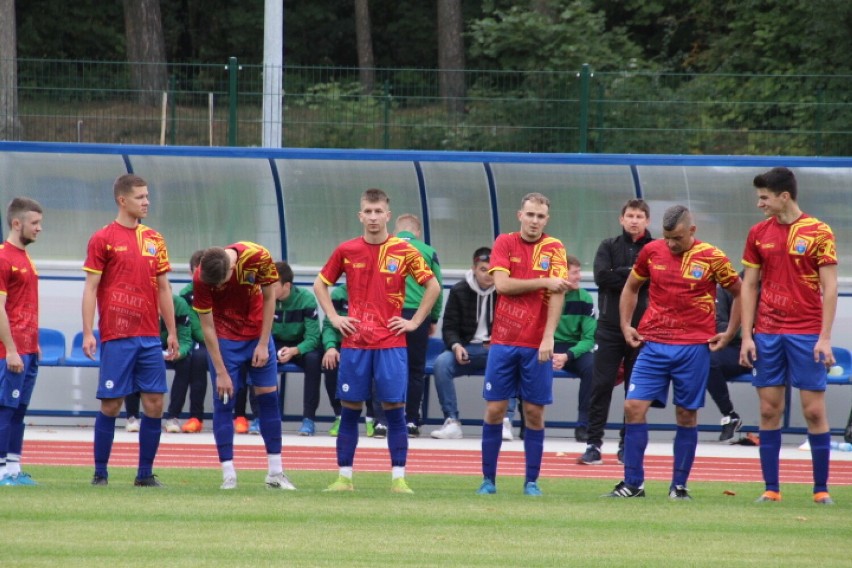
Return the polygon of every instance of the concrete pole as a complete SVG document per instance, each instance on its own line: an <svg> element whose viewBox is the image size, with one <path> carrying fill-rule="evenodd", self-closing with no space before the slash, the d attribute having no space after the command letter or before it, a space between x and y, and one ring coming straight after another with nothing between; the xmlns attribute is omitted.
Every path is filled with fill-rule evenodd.
<svg viewBox="0 0 852 568"><path fill-rule="evenodd" d="M265 0L264 27L263 74L262 134L261 147L280 148L282 144L283 68L283 34L284 0Z"/></svg>

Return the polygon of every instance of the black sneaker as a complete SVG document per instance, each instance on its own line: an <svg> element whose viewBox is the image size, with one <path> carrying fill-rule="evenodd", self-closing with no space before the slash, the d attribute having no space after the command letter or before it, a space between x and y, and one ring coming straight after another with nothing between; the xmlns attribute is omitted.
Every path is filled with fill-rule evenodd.
<svg viewBox="0 0 852 568"><path fill-rule="evenodd" d="M850 421L845 431L844 438L845 442L850 443L852 443L852 421Z"/></svg>
<svg viewBox="0 0 852 568"><path fill-rule="evenodd" d="M681 485L670 488L669 499L674 500L683 500L687 501L692 499L687 488Z"/></svg>
<svg viewBox="0 0 852 568"><path fill-rule="evenodd" d="M617 460L620 465L624 465L624 447L620 445L617 451Z"/></svg>
<svg viewBox="0 0 852 568"><path fill-rule="evenodd" d="M588 431L587 426L581 425L575 428L574 436L577 442L584 443L588 441Z"/></svg>
<svg viewBox="0 0 852 568"><path fill-rule="evenodd" d="M577 458L577 463L583 465L602 465L603 461L601 457L600 449L592 444L588 444L586 449L583 455Z"/></svg>
<svg viewBox="0 0 852 568"><path fill-rule="evenodd" d="M407 426L407 433L409 438L416 438L420 437L420 430L419 426L412 422L408 422L406 428Z"/></svg>
<svg viewBox="0 0 852 568"><path fill-rule="evenodd" d="M616 485L612 492L604 495L601 497L618 498L624 498L645 497L644 486L636 487L630 486L623 481Z"/></svg>
<svg viewBox="0 0 852 568"><path fill-rule="evenodd" d="M733 443L735 434L742 428L742 422L739 416L736 412L731 412L731 413L723 417L721 421L721 433L718 441L722 442Z"/></svg>
<svg viewBox="0 0 852 568"><path fill-rule="evenodd" d="M388 430L386 425L380 423L376 423L374 429L373 439L381 439L386 438Z"/></svg>
<svg viewBox="0 0 852 568"><path fill-rule="evenodd" d="M108 486L108 479L106 476L102 476L95 474L91 481L91 485L96 486Z"/></svg>
<svg viewBox="0 0 852 568"><path fill-rule="evenodd" d="M144 478L136 478L134 481L134 486L139 487L150 487L163 488L164 486L157 478L157 476L153 474Z"/></svg>

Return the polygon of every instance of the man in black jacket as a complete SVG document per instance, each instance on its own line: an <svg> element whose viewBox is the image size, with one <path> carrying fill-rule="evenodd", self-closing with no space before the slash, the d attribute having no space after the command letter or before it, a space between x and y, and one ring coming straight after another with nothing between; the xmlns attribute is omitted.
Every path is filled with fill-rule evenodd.
<svg viewBox="0 0 852 568"><path fill-rule="evenodd" d="M466 274L464 279L456 283L450 290L443 317L442 336L447 349L436 358L433 369L436 390L445 419L444 426L430 433L433 438L444 439L458 439L463 437L459 417L456 392L453 380L456 377L482 371L486 366L496 297L493 276L488 272L491 249L483 247L476 250L473 257L473 267Z"/></svg>
<svg viewBox="0 0 852 568"><path fill-rule="evenodd" d="M598 287L598 320L595 338L597 347L589 413L588 444L584 454L577 459L577 463L588 465L602 465L601 448L613 392L622 364L625 389L629 386L629 379L638 351L627 344L621 330L619 315L619 304L620 296L637 256L644 245L653 240L647 228L650 221L650 209L647 203L640 199L630 199L623 205L619 221L623 229L621 235L603 240L596 254L593 267L595 283ZM637 326L648 304L648 288L646 284L640 291L637 305L631 325ZM624 430L621 429L618 458L621 463Z"/></svg>

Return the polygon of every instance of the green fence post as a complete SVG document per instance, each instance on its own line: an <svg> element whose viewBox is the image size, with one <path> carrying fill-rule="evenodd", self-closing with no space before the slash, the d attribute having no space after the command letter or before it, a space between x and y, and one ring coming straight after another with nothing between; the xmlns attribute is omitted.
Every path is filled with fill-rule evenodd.
<svg viewBox="0 0 852 568"><path fill-rule="evenodd" d="M581 154L587 152L588 142L588 129L589 117L590 95L590 82L591 74L589 64L583 64L579 75L580 79L579 122L579 146L578 150Z"/></svg>
<svg viewBox="0 0 852 568"><path fill-rule="evenodd" d="M177 144L176 135L177 128L176 103L176 79L173 74L169 79L169 87L170 95L168 98L171 108L170 107L171 122L170 143L173 147Z"/></svg>
<svg viewBox="0 0 852 568"><path fill-rule="evenodd" d="M389 122L389 118L391 102L390 89L389 81L385 79L383 86L383 103L384 124L383 141L384 149L388 149L390 145Z"/></svg>
<svg viewBox="0 0 852 568"><path fill-rule="evenodd" d="M229 111L228 146L237 146L237 81L238 65L236 57L230 57L227 68L229 73Z"/></svg>

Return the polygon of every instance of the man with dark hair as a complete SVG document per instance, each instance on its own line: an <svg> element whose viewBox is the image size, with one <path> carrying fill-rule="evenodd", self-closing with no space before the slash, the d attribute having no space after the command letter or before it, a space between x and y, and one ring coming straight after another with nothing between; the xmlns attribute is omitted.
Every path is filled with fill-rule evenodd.
<svg viewBox="0 0 852 568"><path fill-rule="evenodd" d="M454 378L485 370L490 343L496 296L493 277L489 272L491 248L481 247L474 252L472 268L450 290L443 319L442 336L447 349L436 358L433 368L436 392L445 418L444 426L431 432L431 437L441 439L459 439L463 437L459 415Z"/></svg>
<svg viewBox="0 0 852 568"><path fill-rule="evenodd" d="M491 346L489 350L483 392L486 405L482 436L482 462L483 480L476 493L486 495L496 493L497 464L502 444L503 422L510 398L518 397L522 400L525 426L524 444L526 467L523 493L535 497L543 495L538 483L543 453L545 406L552 403L554 335L562 310L564 293L568 289L566 255L562 242L543 232L549 218L550 200L540 193L529 193L523 197L517 216L520 226L520 231L498 235L492 251L490 269L500 298L495 309Z"/></svg>
<svg viewBox="0 0 852 568"><path fill-rule="evenodd" d="M277 363L294 363L304 371L303 411L303 420L298 433L303 436L314 436L316 413L319 405L322 376L321 367L322 353L319 348L321 338L316 299L311 292L293 285L294 275L293 270L285 260L274 263L279 275L279 282L273 286L276 301L272 332L277 352ZM328 433L336 437L339 428L340 402L335 398L336 384L326 377L326 390L336 418ZM284 392L283 374L280 392Z"/></svg>
<svg viewBox="0 0 852 568"><path fill-rule="evenodd" d="M837 304L837 258L834 235L828 225L802 212L797 203L797 183L793 172L786 168L776 167L754 178L758 207L767 218L750 228L743 255L745 270L743 281L741 365L754 367L752 383L757 389L760 402L760 454L765 490L758 502L780 501L779 460L782 437L781 428L787 388L799 388L803 415L807 423L813 468L813 501L819 504L833 504L828 492L830 433L825 404L828 368L835 363L831 345L831 335Z"/></svg>
<svg viewBox="0 0 852 568"><path fill-rule="evenodd" d="M339 476L325 491L352 491L354 487L352 480L354 457L358 441L358 423L363 403L374 395L381 402L388 422L388 444L392 466L391 492L407 494L413 493L406 482L405 475L408 447L408 436L404 411L407 386L407 358L405 334L414 330L426 320L441 290L434 276L419 251L408 242L390 235L387 228L391 215L387 193L379 189L368 189L362 194L358 216L363 228L363 235L338 245L316 279L314 289L318 302L333 326L343 334L338 376L337 395L342 405L340 426L336 444ZM405 279L410 274L425 288L423 300L412 318L407 320L401 316L405 292ZM349 298L349 315L338 315L331 300L329 289L345 273Z"/></svg>
<svg viewBox="0 0 852 568"><path fill-rule="evenodd" d="M198 312L208 354L210 374L214 390L213 429L223 476L222 490L233 490L237 485L233 446L234 436L233 414L234 394L243 388L253 387L257 402L261 433L267 454L268 470L265 480L266 486L271 489L294 490L294 486L283 471L281 456L282 437L276 357L271 333L275 304L273 285L278 279L278 273L268 250L256 243L238 242L223 248L215 247L205 250L193 280L194 291L193 308Z"/></svg>
<svg viewBox="0 0 852 568"><path fill-rule="evenodd" d="M619 310L623 333L629 346L642 349L637 358L624 406L625 412L624 479L605 497L624 498L644 497L644 456L648 441L647 411L651 406L664 407L668 398L670 382L673 388L677 427L674 442L674 462L669 498L675 500L691 500L686 484L694 461L697 444L697 410L703 406L711 351L721 349L732 339L739 326L738 298L741 284L735 269L722 251L695 238L696 227L691 213L685 206L677 205L665 210L663 221L663 238L648 244L641 250L621 295ZM734 297L733 316L725 333L716 333L715 296L717 283L729 290ZM649 305L637 329L631 325L640 290L649 281Z"/></svg>
<svg viewBox="0 0 852 568"><path fill-rule="evenodd" d="M139 465L134 485L144 487L162 487L152 470L162 431L163 393L167 392L166 371L160 336L160 315L166 327L167 361L176 358L179 352L171 288L167 275L171 268L165 241L159 233L140 222L148 216L149 194L147 183L137 175L125 174L114 182L114 198L119 210L116 220L93 234L88 244L87 257L83 268L86 272L82 304L83 353L93 359L98 347L94 334L94 319L96 307L99 315L101 360L97 396L101 401L101 408L95 420L94 449L95 472L92 481L93 486L108 485L108 464L114 439L115 423L125 396L140 391L143 410L139 434Z"/></svg>
<svg viewBox="0 0 852 568"><path fill-rule="evenodd" d="M597 349L594 360L594 377L590 391L588 437L586 450L577 460L578 464L599 465L603 463L601 450L613 392L621 369L623 373L625 393L628 387L632 370L638 351L626 342L620 326L619 303L621 293L639 253L645 245L653 240L647 228L650 221L650 209L647 203L640 199L630 199L622 206L619 222L622 228L621 235L603 240L598 247L593 266L595 283L598 287L598 317L595 338ZM637 326L647 306L648 300L648 286L643 286L640 290L632 325ZM621 429L617 461L622 462L624 429Z"/></svg>
<svg viewBox="0 0 852 568"><path fill-rule="evenodd" d="M575 441L585 443L588 439L587 433L591 385L594 379L594 353L597 322L594 316L594 305L591 295L580 287L581 275L581 262L576 256L567 255L568 272L567 277L569 288L565 295L564 306L555 334L555 343L553 365L555 370L567 369L580 377L580 385L578 393L578 410L577 425L575 429Z"/></svg>
<svg viewBox="0 0 852 568"><path fill-rule="evenodd" d="M27 246L36 241L41 230L43 212L39 202L25 197L16 197L8 205L6 217L10 230L7 240L0 246L0 486L27 486L36 485L29 474L21 471L21 459L25 426L24 419L36 382L39 352L38 337L39 306L38 301L38 273L26 250Z"/></svg>
<svg viewBox="0 0 852 568"><path fill-rule="evenodd" d="M175 374L172 385L166 427L167 432L199 433L203 430L204 408L207 390L208 372L207 353L198 313L192 309L194 294L192 281L179 291L179 295L189 307L189 323L193 345L188 357L179 363L175 363ZM199 264L204 251L199 249L191 255L189 262L190 275L194 273ZM189 391L189 419L181 426L178 421Z"/></svg>

